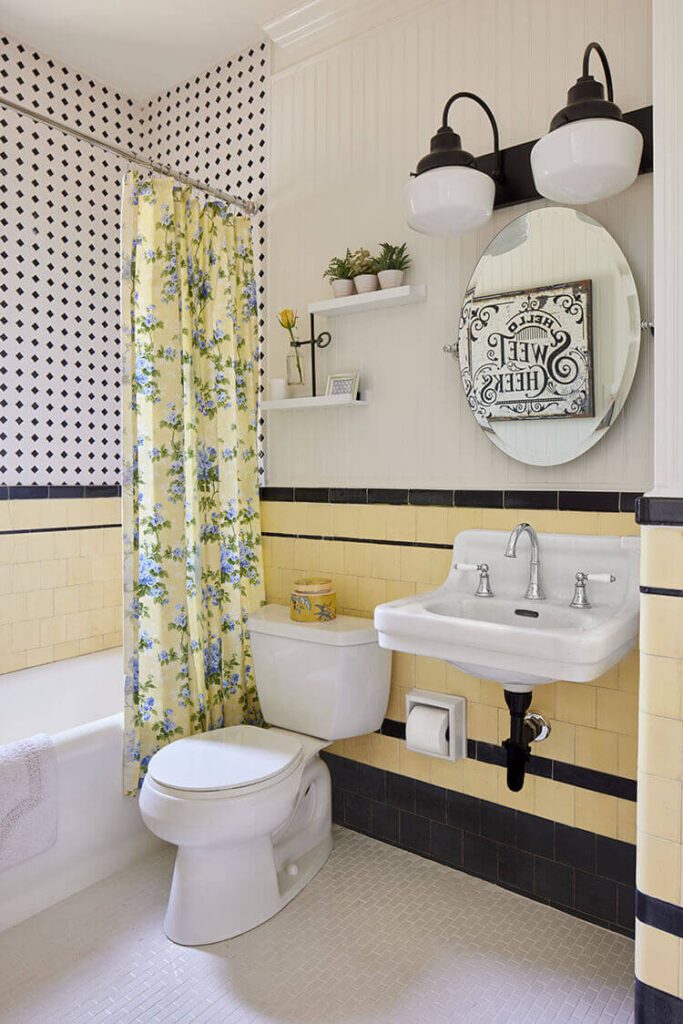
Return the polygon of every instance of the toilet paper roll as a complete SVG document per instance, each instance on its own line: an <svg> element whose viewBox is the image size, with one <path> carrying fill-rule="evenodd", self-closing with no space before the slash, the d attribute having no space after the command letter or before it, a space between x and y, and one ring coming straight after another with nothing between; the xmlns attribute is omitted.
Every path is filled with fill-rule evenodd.
<svg viewBox="0 0 683 1024"><path fill-rule="evenodd" d="M447 709L425 705L417 705L412 708L407 719L406 734L406 744L408 748L426 754L432 754L442 756L448 756L448 733L449 715Z"/></svg>

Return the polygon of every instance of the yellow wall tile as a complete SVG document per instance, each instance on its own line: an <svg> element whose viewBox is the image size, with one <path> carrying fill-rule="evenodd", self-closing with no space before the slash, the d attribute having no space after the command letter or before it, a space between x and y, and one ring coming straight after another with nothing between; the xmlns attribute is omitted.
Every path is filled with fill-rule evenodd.
<svg viewBox="0 0 683 1024"><path fill-rule="evenodd" d="M386 580L387 592L387 601L392 601L401 599L405 597L414 596L416 592L416 584L405 581Z"/></svg>
<svg viewBox="0 0 683 1024"><path fill-rule="evenodd" d="M430 780L432 784L448 789L461 792L464 791L464 768L465 760L452 761L438 758L432 758L430 762Z"/></svg>
<svg viewBox="0 0 683 1024"><path fill-rule="evenodd" d="M416 541L416 510L413 506L402 507L380 506L385 509L384 515L386 538L394 540Z"/></svg>
<svg viewBox="0 0 683 1024"><path fill-rule="evenodd" d="M641 650L646 653L683 660L683 629L681 629L681 611L679 598L651 594L641 595Z"/></svg>
<svg viewBox="0 0 683 1024"><path fill-rule="evenodd" d="M558 783L540 776L535 778L534 807L534 813L547 819L569 825L574 825L574 787Z"/></svg>
<svg viewBox="0 0 683 1024"><path fill-rule="evenodd" d="M50 533L36 533L29 536L27 547L27 560L31 562L47 560L51 559L55 557L55 543L57 535Z"/></svg>
<svg viewBox="0 0 683 1024"><path fill-rule="evenodd" d="M494 802L496 801L498 792L498 783L497 774L499 770L496 766L473 760L465 759L463 763L463 791L470 795Z"/></svg>
<svg viewBox="0 0 683 1024"><path fill-rule="evenodd" d="M676 527L644 527L642 531L641 583L646 586L676 589L683 589L683 529Z"/></svg>
<svg viewBox="0 0 683 1024"><path fill-rule="evenodd" d="M660 777L680 780L683 767L683 721L641 713L640 721L639 750L639 762L642 771Z"/></svg>
<svg viewBox="0 0 683 1024"><path fill-rule="evenodd" d="M360 610L368 612L373 612L377 605L385 602L386 598L386 585L384 580L369 578L358 578L358 602L357 606Z"/></svg>
<svg viewBox="0 0 683 1024"><path fill-rule="evenodd" d="M69 560L67 564L67 585L72 586L89 582L93 579L93 557L77 557Z"/></svg>
<svg viewBox="0 0 683 1024"><path fill-rule="evenodd" d="M407 688L411 688L415 686L416 671L416 656L414 655L401 652L393 652L392 657L392 685L394 682L398 685Z"/></svg>
<svg viewBox="0 0 683 1024"><path fill-rule="evenodd" d="M641 653L641 673L640 702L641 710L653 714L668 717L679 718L683 716L683 659L678 660Z"/></svg>
<svg viewBox="0 0 683 1024"><path fill-rule="evenodd" d="M497 802L501 805L516 810L531 814L535 814L535 791L536 777L528 775L525 780L523 789L517 793L508 789L505 770L498 769L497 786Z"/></svg>
<svg viewBox="0 0 683 1024"><path fill-rule="evenodd" d="M401 579L419 583L429 583L431 576L431 567L429 555L429 549L415 547L411 548L400 548L400 567Z"/></svg>
<svg viewBox="0 0 683 1024"><path fill-rule="evenodd" d="M40 640L41 646L51 646L66 642L66 616L57 616L39 620L40 624Z"/></svg>
<svg viewBox="0 0 683 1024"><path fill-rule="evenodd" d="M448 510L447 523L447 538L446 542L452 544L456 536L463 531L473 529L481 529L482 523L482 510L473 508L453 508Z"/></svg>
<svg viewBox="0 0 683 1024"><path fill-rule="evenodd" d="M598 513L598 532L604 536L640 536L640 529L633 513Z"/></svg>
<svg viewBox="0 0 683 1024"><path fill-rule="evenodd" d="M79 656L94 653L103 649L104 649L103 637L98 635L98 636L87 637L79 640Z"/></svg>
<svg viewBox="0 0 683 1024"><path fill-rule="evenodd" d="M416 658L416 687L431 691L445 693L446 691L446 663L438 659L423 657Z"/></svg>
<svg viewBox="0 0 683 1024"><path fill-rule="evenodd" d="M616 733L612 733L599 729L594 729L582 726L576 726L576 764L597 770L616 774L618 770L618 737Z"/></svg>
<svg viewBox="0 0 683 1024"><path fill-rule="evenodd" d="M618 774L623 777L635 779L637 775L637 741L636 737L618 735Z"/></svg>
<svg viewBox="0 0 683 1024"><path fill-rule="evenodd" d="M0 596L0 624L13 623L26 619L28 614L25 594L12 594Z"/></svg>
<svg viewBox="0 0 683 1024"><path fill-rule="evenodd" d="M4 674L21 670L26 668L27 657L27 653L23 651L16 653L4 649L0 651L0 674Z"/></svg>
<svg viewBox="0 0 683 1024"><path fill-rule="evenodd" d="M617 798L577 788L575 795L575 824L578 828L615 838L617 837Z"/></svg>
<svg viewBox="0 0 683 1024"><path fill-rule="evenodd" d="M637 828L636 814L637 808L635 802L622 799L617 799L617 838L622 841L631 843L635 845Z"/></svg>
<svg viewBox="0 0 683 1024"><path fill-rule="evenodd" d="M481 680L463 672L456 667L450 664L446 664L445 691L450 694L463 696L470 702L479 702L481 698Z"/></svg>
<svg viewBox="0 0 683 1024"><path fill-rule="evenodd" d="M264 532L295 533L303 532L299 527L300 521L300 514L296 504L289 502L268 502L261 502L261 527Z"/></svg>
<svg viewBox="0 0 683 1024"><path fill-rule="evenodd" d="M26 652L26 668L29 668L50 663L54 661L54 649L51 645L30 650Z"/></svg>
<svg viewBox="0 0 683 1024"><path fill-rule="evenodd" d="M597 703L595 686L587 684L578 684L561 681L556 683L556 715L559 720L579 725L596 726Z"/></svg>
<svg viewBox="0 0 683 1024"><path fill-rule="evenodd" d="M483 704L471 703L467 709L467 734L469 738L495 744L498 740L498 709Z"/></svg>
<svg viewBox="0 0 683 1024"><path fill-rule="evenodd" d="M333 577L344 572L345 568L345 544L338 542L324 541L318 543L318 568L320 572L331 574ZM281 554L275 556L282 566L287 567L291 566L293 555L293 546L292 548L292 554L289 561L284 561L285 555Z"/></svg>
<svg viewBox="0 0 683 1024"><path fill-rule="evenodd" d="M597 688L597 724L600 729L617 732L626 735L636 735L638 724L638 705L637 696L620 691L614 691Z"/></svg>
<svg viewBox="0 0 683 1024"><path fill-rule="evenodd" d="M344 570L346 574L367 577L371 576L371 563L373 552L373 546L369 544L359 543L344 543Z"/></svg>
<svg viewBox="0 0 683 1024"><path fill-rule="evenodd" d="M557 514L558 532L563 533L595 535L599 533L600 522L598 513L590 512L560 511Z"/></svg>
<svg viewBox="0 0 683 1024"><path fill-rule="evenodd" d="M431 770L430 766L433 759L427 756L408 749L404 742L400 742L398 750L398 769L399 773L422 781L429 782L431 778Z"/></svg>
<svg viewBox="0 0 683 1024"><path fill-rule="evenodd" d="M659 778L645 773L640 770L638 781L638 793L637 814L638 830L663 839L680 842L681 836L681 786L679 781Z"/></svg>
<svg viewBox="0 0 683 1024"><path fill-rule="evenodd" d="M635 970L636 976L641 982L673 995L678 995L679 987L679 938L636 920L636 951Z"/></svg>
<svg viewBox="0 0 683 1024"><path fill-rule="evenodd" d="M637 888L655 898L679 905L681 901L681 847L679 843L665 840L641 832L638 836L637 877Z"/></svg>
<svg viewBox="0 0 683 1024"><path fill-rule="evenodd" d="M448 521L448 509L444 507L417 507L416 512L416 540L425 543L451 543L453 539L450 535Z"/></svg>
<svg viewBox="0 0 683 1024"><path fill-rule="evenodd" d="M372 576L386 580L398 581L400 578L400 548L387 545L373 545L370 555L370 572Z"/></svg>
<svg viewBox="0 0 683 1024"><path fill-rule="evenodd" d="M386 771L398 772L398 752L402 744L393 736L383 736L378 732L372 732L368 738L368 763L378 768L382 768Z"/></svg>
<svg viewBox="0 0 683 1024"><path fill-rule="evenodd" d="M383 506L369 505L361 505L356 507L356 527L359 537L371 539L384 539L386 535L386 524Z"/></svg>
<svg viewBox="0 0 683 1024"><path fill-rule="evenodd" d="M55 645L54 650L55 660L60 660L69 659L78 656L79 652L78 641L71 641Z"/></svg>
<svg viewBox="0 0 683 1024"><path fill-rule="evenodd" d="M304 506L304 525L298 532L316 536L329 536L331 533L331 508L328 504L322 503L309 503Z"/></svg>

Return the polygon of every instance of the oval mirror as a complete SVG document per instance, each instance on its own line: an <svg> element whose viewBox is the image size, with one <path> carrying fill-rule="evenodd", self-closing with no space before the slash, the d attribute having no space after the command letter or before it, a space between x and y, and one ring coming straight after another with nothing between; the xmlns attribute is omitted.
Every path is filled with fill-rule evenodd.
<svg viewBox="0 0 683 1024"><path fill-rule="evenodd" d="M597 443L617 419L629 393L637 365L640 343L640 308L634 278L620 247L604 227L578 210L565 207L547 207L524 214L507 225L484 251L470 279L461 313L458 349L462 382L471 412L494 444L511 457L528 464L549 466L571 461Z"/></svg>

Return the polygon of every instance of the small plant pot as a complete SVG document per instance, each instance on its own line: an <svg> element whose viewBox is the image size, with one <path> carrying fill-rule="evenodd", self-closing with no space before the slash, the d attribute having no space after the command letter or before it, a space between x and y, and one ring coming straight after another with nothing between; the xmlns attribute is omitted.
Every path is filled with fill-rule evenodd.
<svg viewBox="0 0 683 1024"><path fill-rule="evenodd" d="M383 289L397 288L403 285L406 273L402 270L392 269L387 269L378 272L378 276L380 288Z"/></svg>
<svg viewBox="0 0 683 1024"><path fill-rule="evenodd" d="M362 274L357 276L353 279L355 284L356 290L359 294L376 291L379 287L379 283L377 274Z"/></svg>
<svg viewBox="0 0 683 1024"><path fill-rule="evenodd" d="M332 290L335 297L346 297L354 294L354 281L351 279L332 279L331 284Z"/></svg>

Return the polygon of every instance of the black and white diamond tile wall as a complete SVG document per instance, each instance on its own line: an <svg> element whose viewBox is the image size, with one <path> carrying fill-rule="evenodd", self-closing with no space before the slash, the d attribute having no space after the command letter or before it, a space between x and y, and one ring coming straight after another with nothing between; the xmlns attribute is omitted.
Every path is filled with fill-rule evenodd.
<svg viewBox="0 0 683 1024"><path fill-rule="evenodd" d="M118 483L120 470L119 230L120 184L127 165L115 155L0 107L0 269L3 285L0 297L0 485L63 484L109 485ZM7 37L0 39L0 94L87 134L166 163L206 183L261 202L265 193L265 167L267 52L265 45L238 55L143 107L112 89ZM266 226L261 218L255 226L255 244L264 252ZM260 279L261 310L265 287Z"/></svg>
<svg viewBox="0 0 683 1024"><path fill-rule="evenodd" d="M118 328L118 258L120 187L124 166L115 156L12 111L0 110L0 270L3 285L0 306L0 483L11 485L40 484L112 484L118 482L120 451L119 412L120 371ZM7 38L0 39L0 91L9 98L88 134L131 149L139 137L139 112L132 100Z"/></svg>

